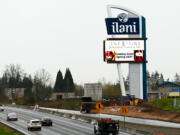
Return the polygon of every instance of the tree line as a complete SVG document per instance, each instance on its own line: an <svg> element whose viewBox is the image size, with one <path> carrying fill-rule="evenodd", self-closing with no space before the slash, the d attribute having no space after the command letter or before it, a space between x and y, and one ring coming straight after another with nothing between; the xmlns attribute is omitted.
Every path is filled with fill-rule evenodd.
<svg viewBox="0 0 180 135"><path fill-rule="evenodd" d="M180 84L180 75L177 73L175 74L173 79L171 81L169 78L165 79L163 73L160 73L157 71L150 73L148 70L147 73L147 81L148 89L150 89L157 90L157 89L159 85L165 83L163 82L168 82L170 81L174 83ZM103 96L103 98L117 98L121 97L121 90L120 85L118 80L116 83L108 82L106 82L105 78L102 79L98 82L102 84ZM124 79L125 90L129 90L129 75L128 75L122 79Z"/></svg>
<svg viewBox="0 0 180 135"><path fill-rule="evenodd" d="M69 68L66 69L64 77L63 76L61 71L59 70L56 77L55 84L52 83L50 73L45 70L46 69L41 69L35 72L34 77L30 74L25 73L21 66L19 65L18 65L11 64L6 66L5 70L3 72L2 77L0 77L0 100L6 100L7 98L5 94L9 88L10 90L11 88L11 94L13 99L16 100L17 96L13 93L13 89L18 88L24 88L24 97L23 99L25 103L33 103L37 101L41 101L50 99L53 92L74 92L76 96L83 96L84 94L84 90L83 86L78 84L74 83L72 75ZM102 85L103 94L103 98L117 98L121 96L121 94L120 85L118 81L115 83L110 82L106 82L105 79L100 81L99 81ZM151 73L147 70L147 81L148 89L157 89L159 84L161 84L166 81L170 81L168 77L165 81L163 74L156 71ZM176 73L173 80L171 80L171 82L178 83L180 84L180 74ZM126 90L129 90L129 76L127 76L124 80Z"/></svg>
<svg viewBox="0 0 180 135"><path fill-rule="evenodd" d="M61 78L62 74L60 70L58 71L56 81L54 86L51 79L50 73L45 70L46 69L41 69L36 71L33 77L32 76L32 75L25 73L21 66L21 65L10 64L9 66L8 64L3 72L2 77L0 77L0 100L7 100L7 98L6 93L10 90L13 101L17 99L16 95L14 91L17 88L23 88L24 90L24 95L23 99L25 103L33 103L37 101L48 100L50 99L53 92L74 92L75 87L79 86L78 85L74 85L73 79L69 68L66 69L65 75L64 79Z"/></svg>
<svg viewBox="0 0 180 135"><path fill-rule="evenodd" d="M170 82L178 84L180 84L180 75L177 73L175 74L173 79L170 80L169 78L165 79L163 73L160 73L157 71L151 73L147 71L147 82L148 88L154 90L152 89L156 90L157 89L159 85L163 84L165 82Z"/></svg>

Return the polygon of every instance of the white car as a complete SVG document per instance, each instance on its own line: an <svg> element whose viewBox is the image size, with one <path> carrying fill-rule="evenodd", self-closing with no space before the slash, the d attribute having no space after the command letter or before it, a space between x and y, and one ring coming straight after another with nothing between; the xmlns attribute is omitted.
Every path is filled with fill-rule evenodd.
<svg viewBox="0 0 180 135"><path fill-rule="evenodd" d="M12 105L16 105L15 101L14 103L13 101Z"/></svg>
<svg viewBox="0 0 180 135"><path fill-rule="evenodd" d="M12 112L13 113L8 113L7 116L7 121L17 121L18 119L18 115L16 113Z"/></svg>
<svg viewBox="0 0 180 135"><path fill-rule="evenodd" d="M27 122L27 129L30 131L33 129L41 130L42 125L41 127L41 121L38 119L34 119Z"/></svg>
<svg viewBox="0 0 180 135"><path fill-rule="evenodd" d="M0 110L3 111L4 111L4 105L0 104Z"/></svg>

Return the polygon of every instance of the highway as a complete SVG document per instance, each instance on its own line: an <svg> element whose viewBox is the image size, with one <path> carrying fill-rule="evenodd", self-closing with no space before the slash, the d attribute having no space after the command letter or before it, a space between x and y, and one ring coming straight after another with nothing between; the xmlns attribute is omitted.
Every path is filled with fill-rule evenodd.
<svg viewBox="0 0 180 135"><path fill-rule="evenodd" d="M18 108L12 107L6 107L6 109L4 112L0 112L0 116L1 122L5 122L23 131L28 135L93 135L94 133L93 129L94 129L93 125L79 120L75 120L68 118L66 118L51 114L47 113L39 112L27 109ZM50 117L54 121L52 127L46 127L48 126L43 127L41 131L28 131L27 128L27 121L33 119L39 119L43 117ZM19 118L18 121L12 121L8 122L6 121L7 113L9 113L10 112L15 112L17 113ZM122 132L119 132L120 135L130 135L130 134Z"/></svg>
<svg viewBox="0 0 180 135"><path fill-rule="evenodd" d="M171 122L158 120L138 118L133 117L129 117L127 116L125 121L128 122L140 124L142 124L156 126L166 127L170 127L174 128L172 127L180 128L180 124L178 123ZM52 108L38 107L41 109L54 111L59 112L73 114L88 116L94 117L97 118L99 117L99 114L82 114L78 111L71 110L57 109ZM100 114L100 117L103 118L111 118L115 120L118 120L123 121L124 119L124 117L122 116L112 115L104 114Z"/></svg>

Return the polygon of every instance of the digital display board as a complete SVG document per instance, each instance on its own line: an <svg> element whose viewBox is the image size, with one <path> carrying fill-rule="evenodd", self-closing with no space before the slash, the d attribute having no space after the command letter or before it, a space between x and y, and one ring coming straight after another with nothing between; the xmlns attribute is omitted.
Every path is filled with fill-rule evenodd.
<svg viewBox="0 0 180 135"><path fill-rule="evenodd" d="M109 63L127 63L135 62L139 63L144 62L144 40L105 40L104 43L104 60Z"/></svg>

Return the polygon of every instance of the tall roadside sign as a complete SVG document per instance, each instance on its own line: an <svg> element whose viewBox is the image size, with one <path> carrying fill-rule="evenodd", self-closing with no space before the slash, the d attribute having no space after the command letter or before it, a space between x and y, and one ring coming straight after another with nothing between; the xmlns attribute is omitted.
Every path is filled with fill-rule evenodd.
<svg viewBox="0 0 180 135"><path fill-rule="evenodd" d="M114 5L108 5L107 8L108 16L105 20L107 31L108 36L109 36L104 42L103 50L104 54L104 61L108 63L115 63L117 64L118 74L120 82L121 92L122 90L122 96L126 96L126 93L124 85L123 77L121 69L121 64L124 63L128 63L129 65L129 75L130 93L131 95L135 95L136 98L147 100L147 93L146 72L146 42L147 38L146 37L146 33L145 18L142 16L136 13L135 12L123 7Z"/></svg>

